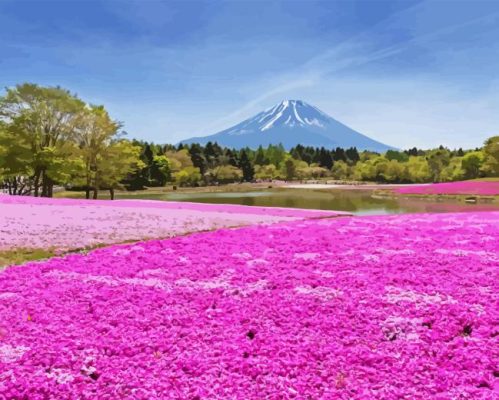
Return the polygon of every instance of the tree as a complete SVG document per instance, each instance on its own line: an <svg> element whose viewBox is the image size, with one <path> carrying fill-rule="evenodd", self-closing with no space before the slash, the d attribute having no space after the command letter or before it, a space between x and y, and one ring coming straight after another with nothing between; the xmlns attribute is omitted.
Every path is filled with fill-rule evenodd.
<svg viewBox="0 0 499 400"><path fill-rule="evenodd" d="M112 141L118 135L118 131L121 127L120 123L112 120L103 106L90 106L85 109L80 128L76 134L76 139L80 146L80 154L83 159L84 169L82 179L82 183L86 192L86 199L90 198L90 190L93 189L95 199L99 188L97 176L99 173L100 163Z"/></svg>
<svg viewBox="0 0 499 400"><path fill-rule="evenodd" d="M94 183L94 199L97 199L98 188L109 189L111 199L114 199L114 190L121 187L121 181L129 174L145 166L140 157L141 148L132 144L128 141L123 139L118 139L111 142L105 149L97 161L97 170Z"/></svg>
<svg viewBox="0 0 499 400"><path fill-rule="evenodd" d="M76 131L78 130L85 105L80 99L59 87L43 87L35 84L25 83L12 88L8 88L4 97L0 99L0 116L8 126L10 133L15 136L16 141L27 144L32 152L31 167L33 174L33 184L35 197L40 194L40 186L42 196L51 197L53 188L55 182L54 177L49 171L54 171L54 167L49 163L61 163L68 157L74 157L66 152L59 152L60 148L65 142L73 140ZM47 150L51 157L47 157Z"/></svg>
<svg viewBox="0 0 499 400"><path fill-rule="evenodd" d="M17 140L16 136L9 131L6 125L0 122L0 181L7 190L10 195L21 195L30 194L32 189L33 161L32 153L29 144L23 140Z"/></svg>
<svg viewBox="0 0 499 400"><path fill-rule="evenodd" d="M194 167L192 166L188 166L173 174L176 183L180 186L193 186L197 185L202 178L199 168Z"/></svg>
<svg viewBox="0 0 499 400"><path fill-rule="evenodd" d="M260 145L255 153L254 164L257 165L263 166L264 165L268 165L270 161L269 160L266 156L265 151L264 151L262 146Z"/></svg>
<svg viewBox="0 0 499 400"><path fill-rule="evenodd" d="M255 165L254 171L255 170L254 178L262 180L271 180L277 177L278 174L276 166L272 164L267 164L269 165Z"/></svg>
<svg viewBox="0 0 499 400"><path fill-rule="evenodd" d="M284 175L286 180L292 180L296 175L296 161L294 160L290 157L287 157L284 163Z"/></svg>
<svg viewBox="0 0 499 400"><path fill-rule="evenodd" d="M495 136L486 140L483 150L484 155L484 159L482 169L484 173L488 176L495 177L499 177L499 136Z"/></svg>
<svg viewBox="0 0 499 400"><path fill-rule="evenodd" d="M205 173L207 168L207 164L203 151L202 147L198 144L192 144L189 150L189 152L193 166L199 168L201 175Z"/></svg>
<svg viewBox="0 0 499 400"><path fill-rule="evenodd" d="M243 175L243 180L249 182L253 181L255 171L250 161L246 150L244 149L243 149L240 154L240 167L242 171Z"/></svg>
<svg viewBox="0 0 499 400"><path fill-rule="evenodd" d="M480 175L483 162L484 156L483 152L479 151L475 151L473 152L469 152L464 155L461 160L461 166L463 174L466 179L471 179L478 178Z"/></svg>
<svg viewBox="0 0 499 400"><path fill-rule="evenodd" d="M459 180L464 178L464 171L462 168L462 157L454 157L450 159L449 164L444 167L441 172L440 176L440 180L443 182Z"/></svg>
<svg viewBox="0 0 499 400"><path fill-rule="evenodd" d="M330 152L328 151L323 147L321 147L319 151L318 162L319 166L329 169L333 166L333 159Z"/></svg>
<svg viewBox="0 0 499 400"><path fill-rule="evenodd" d="M243 175L242 171L238 168L230 165L223 165L212 170L208 170L207 174L209 174L211 179L215 180L218 183L227 183L240 181L242 179Z"/></svg>
<svg viewBox="0 0 499 400"><path fill-rule="evenodd" d="M349 167L347 163L341 160L335 162L331 169L332 175L335 179L340 180L344 180L348 178L349 172Z"/></svg>
<svg viewBox="0 0 499 400"><path fill-rule="evenodd" d="M356 147L352 147L348 149L347 149L345 153L347 157L351 164L355 165L360 159L360 157Z"/></svg>
<svg viewBox="0 0 499 400"><path fill-rule="evenodd" d="M158 155L153 157L153 162L151 166L150 173L151 179L159 186L165 186L167 182L172 180L170 162L165 155Z"/></svg>
<svg viewBox="0 0 499 400"><path fill-rule="evenodd" d="M408 154L404 153L406 152L401 152L394 150L389 150L385 153L385 157L389 160L395 160L399 162L407 162L409 158Z"/></svg>
<svg viewBox="0 0 499 400"><path fill-rule="evenodd" d="M444 168L450 163L450 154L448 150L442 147L438 149L430 151L427 155L428 166L429 166L431 178L433 182L441 182L441 173Z"/></svg>
<svg viewBox="0 0 499 400"><path fill-rule="evenodd" d="M430 171L429 166L427 160L423 157L414 156L410 156L407 165L408 175L410 181L416 183L420 183L429 181L430 177Z"/></svg>

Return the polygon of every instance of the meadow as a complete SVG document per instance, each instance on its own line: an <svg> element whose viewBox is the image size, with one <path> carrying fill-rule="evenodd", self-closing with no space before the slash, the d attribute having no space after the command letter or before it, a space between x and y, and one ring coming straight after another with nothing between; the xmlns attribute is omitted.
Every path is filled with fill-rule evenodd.
<svg viewBox="0 0 499 400"><path fill-rule="evenodd" d="M352 217L345 213L323 211L129 200L115 202L0 196L3 227L0 235L3 249L22 247L55 248L66 255L6 268L0 275L0 394L6 398L129 398L144 399L187 398L230 398L447 399L491 399L497 396L498 318L499 212L482 212ZM104 247L86 252L70 252L83 247L91 248L97 244ZM131 244L113 244L130 240Z"/></svg>

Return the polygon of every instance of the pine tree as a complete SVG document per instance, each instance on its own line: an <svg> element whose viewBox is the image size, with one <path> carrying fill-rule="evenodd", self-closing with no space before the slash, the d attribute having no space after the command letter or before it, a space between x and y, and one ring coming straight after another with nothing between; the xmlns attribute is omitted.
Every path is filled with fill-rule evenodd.
<svg viewBox="0 0 499 400"><path fill-rule="evenodd" d="M240 155L240 163L239 167L240 167L243 173L243 180L249 182L253 181L254 175L254 170L253 166L250 161L246 149L242 149Z"/></svg>

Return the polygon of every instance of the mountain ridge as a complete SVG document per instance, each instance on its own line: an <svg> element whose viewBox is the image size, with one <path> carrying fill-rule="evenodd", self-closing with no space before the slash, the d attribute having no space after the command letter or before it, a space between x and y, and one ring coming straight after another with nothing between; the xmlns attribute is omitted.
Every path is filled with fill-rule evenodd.
<svg viewBox="0 0 499 400"><path fill-rule="evenodd" d="M281 144L288 150L299 144L307 146L333 148L340 147L344 148L355 147L359 150L368 150L382 152L395 148L368 137L354 130L333 118L316 107L301 100L283 100L283 101L229 128L214 134L202 137L195 137L181 141L182 144L198 143L203 145L210 141L227 147L238 148L249 147L255 149L260 146L276 145Z"/></svg>

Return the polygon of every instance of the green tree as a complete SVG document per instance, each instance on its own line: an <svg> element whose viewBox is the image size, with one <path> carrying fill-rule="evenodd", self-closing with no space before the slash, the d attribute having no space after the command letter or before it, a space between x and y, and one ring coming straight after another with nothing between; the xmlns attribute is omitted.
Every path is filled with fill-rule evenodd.
<svg viewBox="0 0 499 400"><path fill-rule="evenodd" d="M201 181L202 177L199 168L197 168L192 166L188 166L173 174L175 181L179 186L195 186Z"/></svg>
<svg viewBox="0 0 499 400"><path fill-rule="evenodd" d="M389 160L395 160L399 162L407 162L409 158L408 154L404 153L406 152L401 152L394 150L389 150L385 153L385 157Z"/></svg>
<svg viewBox="0 0 499 400"><path fill-rule="evenodd" d="M290 157L287 157L285 161L284 162L284 169L283 174L286 180L292 180L296 175L296 166L297 162Z"/></svg>
<svg viewBox="0 0 499 400"><path fill-rule="evenodd" d="M444 148L440 148L430 151L427 155L427 159L431 178L433 182L441 182L441 173L444 168L450 163L450 154L448 150Z"/></svg>
<svg viewBox="0 0 499 400"><path fill-rule="evenodd" d="M0 99L0 116L7 125L11 135L15 136L16 141L28 145L32 153L31 168L33 172L33 185L35 197L40 194L40 187L42 196L51 197L55 180L53 163L62 163L75 154L68 155L66 151L59 151L61 146L69 141L74 140L74 136L80 125L85 105L80 99L60 87L43 87L35 84L25 83L11 88L7 88L5 96ZM47 152L51 154L47 158Z"/></svg>
<svg viewBox="0 0 499 400"><path fill-rule="evenodd" d="M332 175L335 179L340 180L345 180L348 178L349 174L349 167L347 163L341 160L339 160L334 163L331 170Z"/></svg>
<svg viewBox="0 0 499 400"><path fill-rule="evenodd" d="M483 163L484 159L484 154L480 151L472 151L474 152L469 152L465 154L462 158L461 162L461 166L465 179L471 179L477 178L480 176Z"/></svg>
<svg viewBox="0 0 499 400"><path fill-rule="evenodd" d="M113 140L99 157L97 163L97 172L95 176L94 187L94 199L97 199L97 193L99 188L101 188L109 190L111 199L114 199L114 190L122 187L121 181L128 175L139 169L144 168L144 163L140 158L141 148L124 139Z"/></svg>
<svg viewBox="0 0 499 400"><path fill-rule="evenodd" d="M267 164L269 165L255 165L254 170L255 171L254 176L255 179L266 180L271 180L277 177L278 175L277 169L275 165L271 164Z"/></svg>
<svg viewBox="0 0 499 400"><path fill-rule="evenodd" d="M16 136L9 131L6 125L0 122L0 185L3 181L3 186L7 189L9 194L14 195L23 195L31 193L33 182L31 178L33 174L33 157L29 144L23 140L17 140Z"/></svg>
<svg viewBox="0 0 499 400"><path fill-rule="evenodd" d="M483 172L488 176L495 177L499 177L499 136L495 136L486 140L483 150L484 156L484 161L482 167Z"/></svg>
<svg viewBox="0 0 499 400"><path fill-rule="evenodd" d="M99 189L98 184L98 175L101 161L112 142L116 138L121 127L120 123L112 120L103 106L87 106L84 115L81 121L81 125L76 134L76 139L80 146L80 154L83 160L84 167L81 179L74 180L77 184L81 184L85 189L87 199L90 198L90 190L93 190L95 198Z"/></svg>
<svg viewBox="0 0 499 400"><path fill-rule="evenodd" d="M157 155L153 157L153 162L151 166L150 172L151 178L158 186L165 186L167 182L170 182L172 178L171 173L170 161L168 159L165 155Z"/></svg>
<svg viewBox="0 0 499 400"><path fill-rule="evenodd" d="M408 176L410 181L415 183L419 183L428 182L430 179L430 171L428 163L426 158L418 156L409 156L409 159L407 163Z"/></svg>
<svg viewBox="0 0 499 400"><path fill-rule="evenodd" d="M224 165L207 171L207 174L209 174L211 179L218 183L228 183L241 181L243 177L242 171L238 168L231 165Z"/></svg>
<svg viewBox="0 0 499 400"><path fill-rule="evenodd" d="M243 175L243 180L249 182L253 181L255 172L253 166L250 161L246 150L244 149L243 149L240 154L240 167L242 171Z"/></svg>

